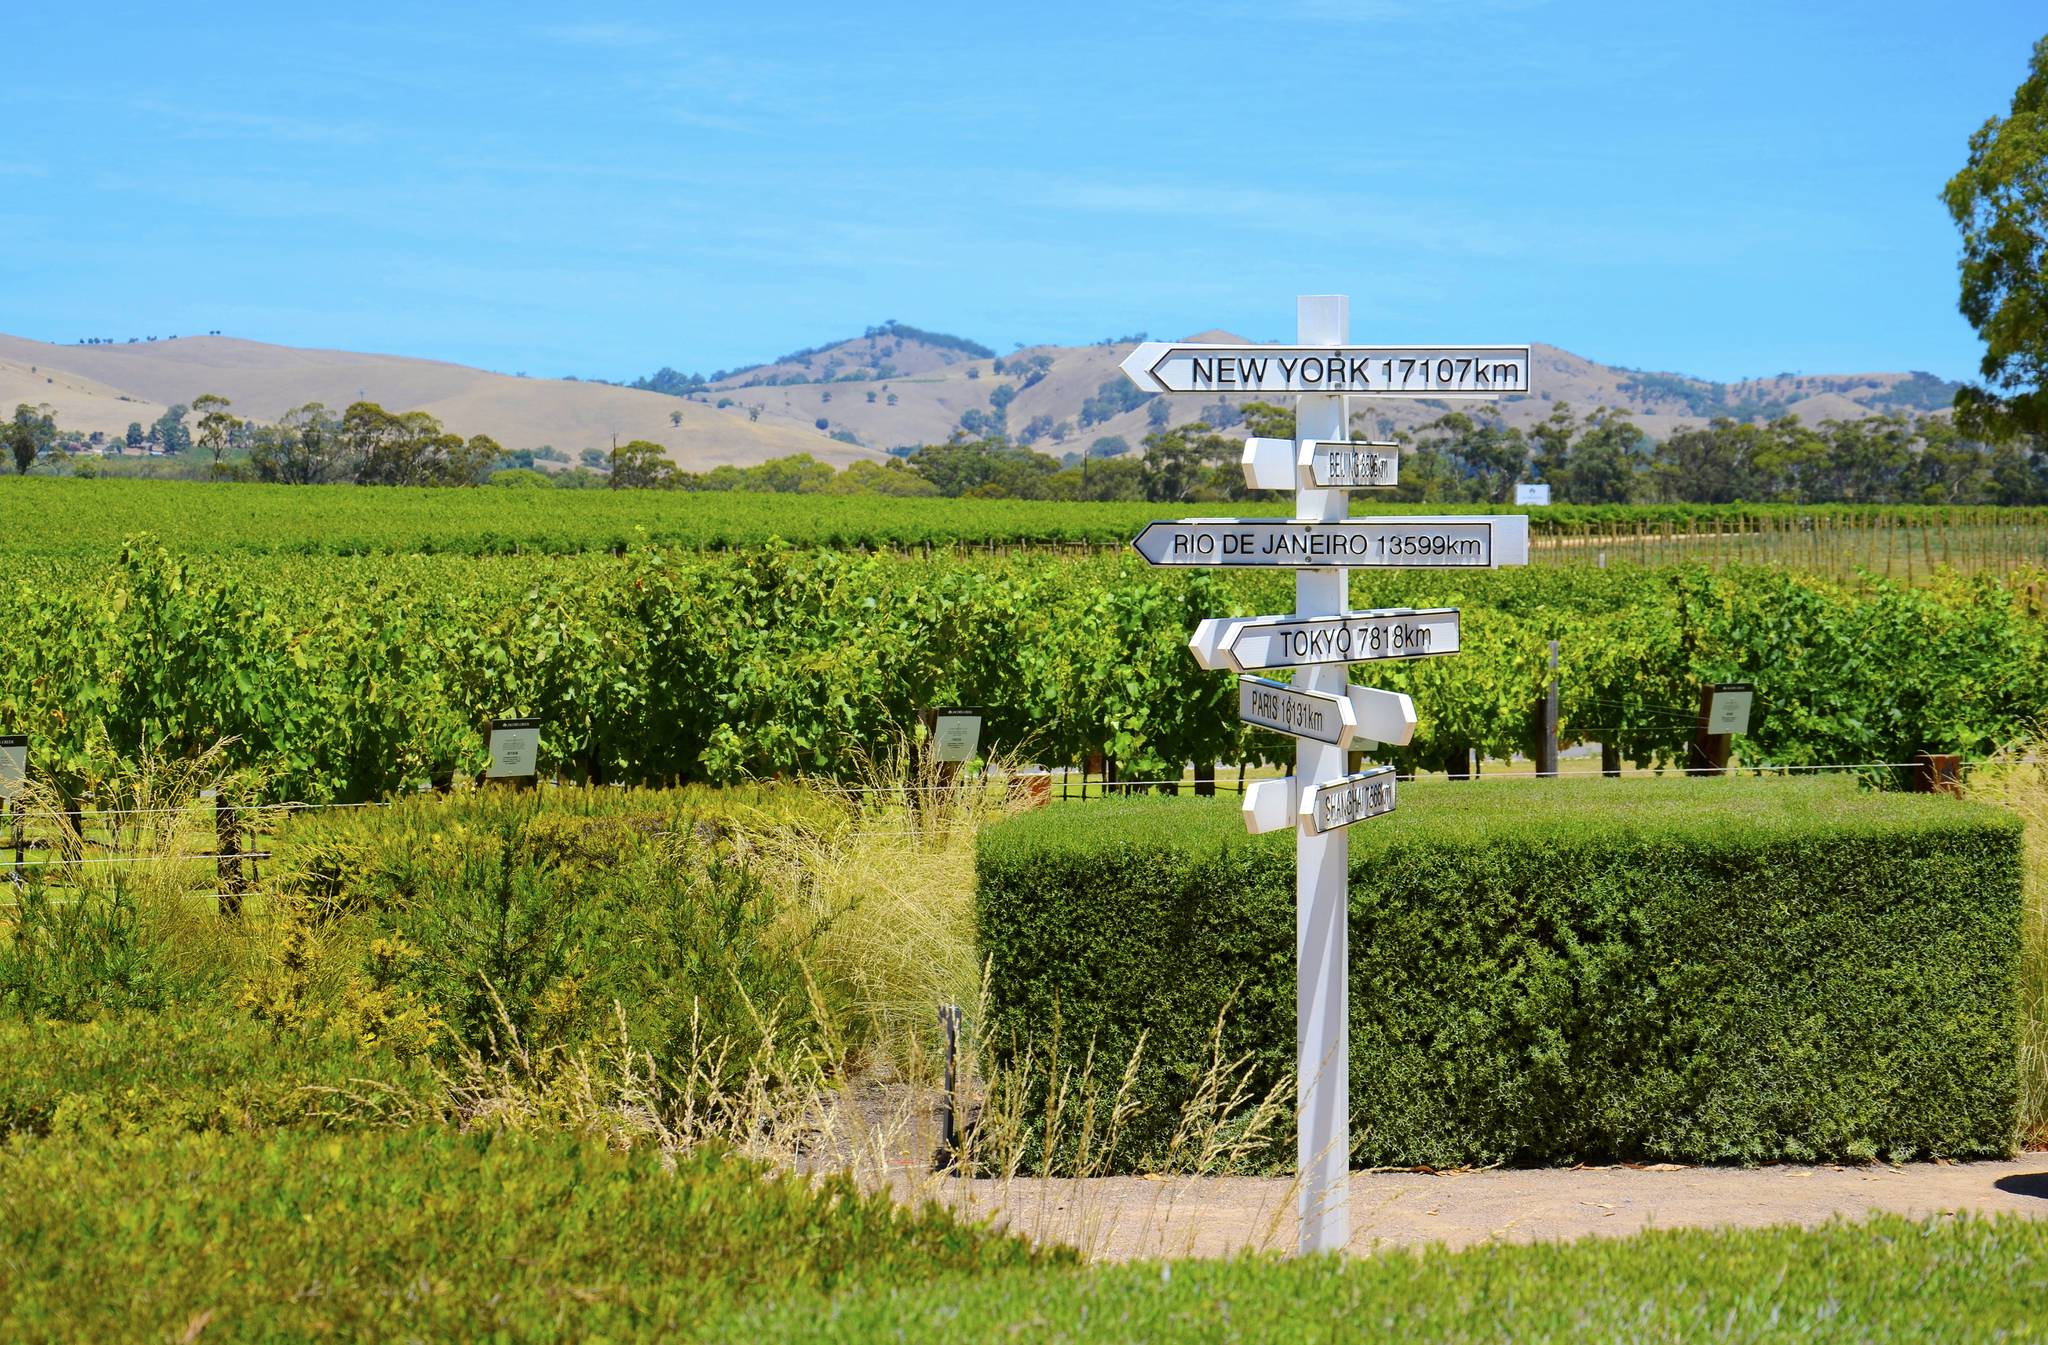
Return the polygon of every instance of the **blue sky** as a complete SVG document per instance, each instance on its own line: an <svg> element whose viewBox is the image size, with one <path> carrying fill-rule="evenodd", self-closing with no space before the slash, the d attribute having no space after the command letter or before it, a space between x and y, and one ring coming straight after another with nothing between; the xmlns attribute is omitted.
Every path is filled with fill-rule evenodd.
<svg viewBox="0 0 2048 1345"><path fill-rule="evenodd" d="M1358 342L1542 340L1611 362L1712 376L1912 368L1968 377L1981 350L1954 307L1956 236L1936 197L1977 124L2005 110L2048 12L2029 3L1584 4L1530 0L1182 0L1182 4L977 6L872 4L383 6L30 4L0 88L0 330L52 340L219 330L256 339L447 358L506 371L627 378L664 364L708 371L835 339L889 317L1008 345L1226 327L1258 340L1291 336L1295 293L1349 292Z"/></svg>

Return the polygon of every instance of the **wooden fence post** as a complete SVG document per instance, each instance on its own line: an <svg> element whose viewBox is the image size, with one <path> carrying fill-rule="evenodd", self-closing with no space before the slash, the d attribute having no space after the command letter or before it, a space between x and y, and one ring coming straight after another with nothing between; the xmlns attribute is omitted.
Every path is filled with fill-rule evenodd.
<svg viewBox="0 0 2048 1345"><path fill-rule="evenodd" d="M1961 792L1959 753L1931 753L1922 751L1914 754L1912 768L1912 788L1914 792L1943 793L1960 796Z"/></svg>
<svg viewBox="0 0 2048 1345"><path fill-rule="evenodd" d="M1559 758L1558 745L1559 721L1558 641L1549 641L1549 678L1546 691L1538 706L1539 734L1537 746L1536 774L1540 777L1556 778L1559 773Z"/></svg>
<svg viewBox="0 0 2048 1345"><path fill-rule="evenodd" d="M247 886L242 872L239 830L234 811L224 795L216 795L216 857L219 894L219 909L223 915L237 917L241 914L242 898Z"/></svg>
<svg viewBox="0 0 2048 1345"><path fill-rule="evenodd" d="M1687 775L1719 775L1727 772L1732 735L1708 733L1713 699L1713 687L1702 687L1694 735L1690 745Z"/></svg>

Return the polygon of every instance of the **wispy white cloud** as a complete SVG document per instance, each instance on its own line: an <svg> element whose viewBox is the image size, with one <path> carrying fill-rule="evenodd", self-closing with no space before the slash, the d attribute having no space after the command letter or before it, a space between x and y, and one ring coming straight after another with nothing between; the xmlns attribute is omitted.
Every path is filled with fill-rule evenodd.
<svg viewBox="0 0 2048 1345"><path fill-rule="evenodd" d="M1253 229L1279 237L1304 237L1337 240L1354 245L1396 244L1420 251L1499 257L1522 256L1532 249L1524 233L1502 226L1497 217L1474 221L1462 210L1390 203L1363 193L1298 193L1230 185L1221 189L1174 182L1032 177L1023 183L1020 195L1042 207L1158 220L1161 229L1196 235L1222 225L1233 230Z"/></svg>

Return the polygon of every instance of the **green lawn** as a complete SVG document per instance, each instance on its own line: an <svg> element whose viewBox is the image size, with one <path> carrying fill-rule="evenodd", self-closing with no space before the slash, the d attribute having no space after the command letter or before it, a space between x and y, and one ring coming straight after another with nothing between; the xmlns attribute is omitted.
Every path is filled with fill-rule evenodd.
<svg viewBox="0 0 2048 1345"><path fill-rule="evenodd" d="M18 1136L0 1151L0 1340L257 1342L314 1339L725 1341L1322 1341L1958 1340L2041 1339L2048 1293L2048 1221L1890 1218L1805 1231L1660 1232L1623 1240L1382 1255L1363 1261L1250 1259L1087 1268L931 1209L910 1212L836 1182L819 1187L707 1153L670 1165L650 1151L619 1153L571 1136L460 1136L433 1126L397 1131Z"/></svg>
<svg viewBox="0 0 2048 1345"><path fill-rule="evenodd" d="M799 1298L765 1305L721 1326L716 1338L733 1341L963 1341L1188 1342L1347 1341L1458 1342L1789 1341L1947 1341L2040 1340L2048 1329L2048 1222L2016 1219L1911 1221L1884 1217L1866 1224L1834 1224L1815 1231L1666 1231L1620 1240L1383 1255L1357 1262L1250 1260L1140 1264L1075 1272L1012 1272L912 1286L866 1286L837 1295L823 1308Z"/></svg>

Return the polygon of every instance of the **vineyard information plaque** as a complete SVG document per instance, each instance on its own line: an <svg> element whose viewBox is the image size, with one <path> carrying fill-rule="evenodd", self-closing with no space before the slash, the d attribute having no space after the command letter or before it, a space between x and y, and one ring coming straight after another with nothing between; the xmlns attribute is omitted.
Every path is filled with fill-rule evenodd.
<svg viewBox="0 0 2048 1345"><path fill-rule="evenodd" d="M537 718L505 718L491 721L487 737L490 760L486 773L488 779L525 778L536 776L538 739L542 721Z"/></svg>

